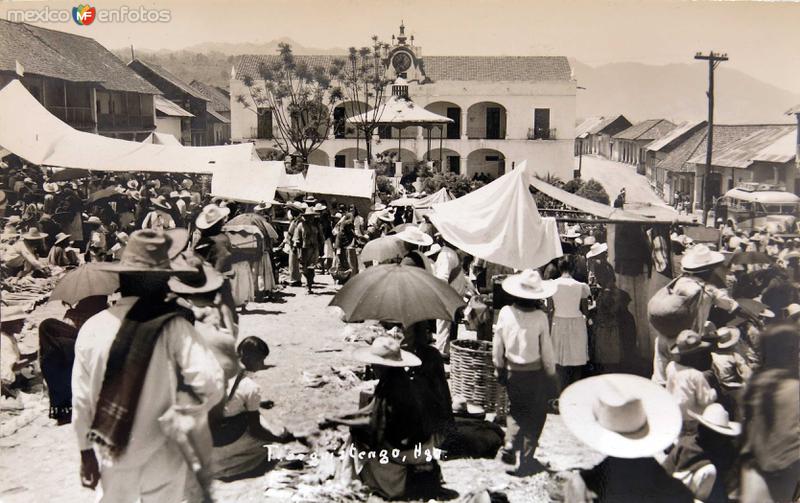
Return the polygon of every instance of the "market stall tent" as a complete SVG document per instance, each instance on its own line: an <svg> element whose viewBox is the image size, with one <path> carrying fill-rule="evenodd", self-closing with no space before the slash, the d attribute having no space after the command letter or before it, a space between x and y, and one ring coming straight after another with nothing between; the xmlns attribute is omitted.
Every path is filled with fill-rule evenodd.
<svg viewBox="0 0 800 503"><path fill-rule="evenodd" d="M228 166L224 164L215 167L214 175L211 184L211 195L249 203L270 202L274 200L276 191L286 183L285 167L283 161L252 161L245 163L239 163L235 166Z"/></svg>
<svg viewBox="0 0 800 503"><path fill-rule="evenodd" d="M516 269L538 268L563 255L555 218L541 217L529 189L533 174L526 162L521 162L517 168L479 189L457 199L434 205L430 218L445 240L468 253L491 262Z"/></svg>
<svg viewBox="0 0 800 503"><path fill-rule="evenodd" d="M37 101L18 80L13 80L0 91L0 146L33 164L57 167L104 171L173 172L211 174L216 164L232 165L258 159L252 143L225 146L187 147L176 145L160 145L115 139L76 130L54 116Z"/></svg>

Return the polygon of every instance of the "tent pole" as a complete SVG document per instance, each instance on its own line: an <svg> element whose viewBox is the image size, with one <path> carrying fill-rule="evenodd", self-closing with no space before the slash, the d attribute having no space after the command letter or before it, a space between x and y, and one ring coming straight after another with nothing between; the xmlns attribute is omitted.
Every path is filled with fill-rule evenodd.
<svg viewBox="0 0 800 503"><path fill-rule="evenodd" d="M400 176L403 176L402 169L402 157L401 153L402 131L402 127L398 127L398 161L400 164ZM397 176L396 172L394 176Z"/></svg>
<svg viewBox="0 0 800 503"><path fill-rule="evenodd" d="M430 125L427 129L427 143L426 160L429 161L431 160L430 150L431 148L431 131L432 127Z"/></svg>
<svg viewBox="0 0 800 503"><path fill-rule="evenodd" d="M439 163L440 161L439 167L442 173L443 171L444 173L443 166L443 128L440 124L439 131L440 129L440 135L439 141L440 139L439 154Z"/></svg>

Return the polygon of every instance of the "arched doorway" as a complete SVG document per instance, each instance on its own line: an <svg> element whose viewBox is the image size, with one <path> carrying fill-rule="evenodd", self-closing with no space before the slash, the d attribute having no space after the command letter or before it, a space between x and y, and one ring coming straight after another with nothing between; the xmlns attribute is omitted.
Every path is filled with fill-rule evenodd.
<svg viewBox="0 0 800 503"><path fill-rule="evenodd" d="M355 160L360 159L363 161L366 157L367 153L365 149L350 147L339 151L334 157L334 167L346 167L351 168L355 167Z"/></svg>
<svg viewBox="0 0 800 503"><path fill-rule="evenodd" d="M505 174L505 158L502 152L492 149L479 149L470 153L467 158L467 168L465 174L469 179L478 174L486 174L494 178L496 178Z"/></svg>
<svg viewBox="0 0 800 503"><path fill-rule="evenodd" d="M454 121L446 125L445 129L442 133L444 139L461 139L462 123L461 117L462 111L460 106L454 103L445 101L440 101L429 104L425 108L426 110L449 118ZM434 139L438 140L439 136L439 128L434 128L431 135Z"/></svg>
<svg viewBox="0 0 800 503"><path fill-rule="evenodd" d="M380 155L384 161L389 161L389 166L387 170L387 175L392 176L401 176L408 170L416 166L417 160L416 154L412 151L407 149L402 149L400 152L400 158L398 159L398 149L396 148L384 150ZM397 171L394 163L398 162L398 160L403 163L403 173Z"/></svg>
<svg viewBox="0 0 800 503"><path fill-rule="evenodd" d="M506 135L506 129L507 113L505 107L495 102L479 102L469 107L468 111L467 134L468 138L473 139L505 139Z"/></svg>
<svg viewBox="0 0 800 503"><path fill-rule="evenodd" d="M348 118L364 113L373 108L365 102L353 101L347 101L336 105L333 110L333 120L332 133L335 139L354 139L358 135L354 125L346 122Z"/></svg>
<svg viewBox="0 0 800 503"><path fill-rule="evenodd" d="M441 164L443 167L445 172L451 172L456 174L460 174L463 163L462 163L460 154L452 149L444 148L441 151ZM435 166L440 166L440 148L432 148L429 152L429 158L433 161Z"/></svg>
<svg viewBox="0 0 800 503"><path fill-rule="evenodd" d="M309 156L308 160L309 164L324 166L330 166L330 160L328 155L324 150L318 149L312 152Z"/></svg>

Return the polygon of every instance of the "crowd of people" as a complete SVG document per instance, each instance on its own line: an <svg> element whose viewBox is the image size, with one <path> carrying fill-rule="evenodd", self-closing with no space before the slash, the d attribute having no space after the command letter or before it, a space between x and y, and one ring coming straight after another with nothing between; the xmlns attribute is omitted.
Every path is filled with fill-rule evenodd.
<svg viewBox="0 0 800 503"><path fill-rule="evenodd" d="M453 289L466 302L485 301L493 314L482 318L475 337L491 342L495 379L508 395L508 422L496 450L512 475L526 477L549 469L534 456L549 414L560 414L576 438L609 457L591 470L569 474L564 490L570 501L792 501L800 496L800 364L800 238L721 226L716 242L695 242L676 226L670 242L681 272L649 301L649 318L656 335L648 375L631 362L635 336L630 293L619 286L602 223L566 226L561 233L563 256L536 270L514 271L461 252L413 209L372 204L362 215L357 207L305 195L253 205L210 196L205 178L134 174L93 175L62 182L53 173L18 163L0 171L8 200L1 239L3 278L47 277L93 262L98 273L118 276L117 289L84 297L59 318L39 323L39 358L54 421L74 427L81 455L81 482L87 487L102 486L104 501L121 501L134 495L153 501L180 501L187 482L182 473L192 474L203 491L213 478L226 479L263 468L265 443L295 440L284 427L267 424L258 412L263 396L253 376L270 356L269 340L259 335L241 338L237 328L250 300L270 300L286 284L315 292L315 274L329 274L342 284L382 261L423 269ZM453 341L468 336L460 315L451 320L426 320L405 326L395 320L380 320L386 333L353 352L353 358L369 366L377 384L370 400L356 413L336 419L351 428L348 446L362 452L397 451L390 459L349 457L342 475L357 479L385 498L449 497L436 456L421 456L451 444L463 400L450 394L446 369ZM2 342L14 344L24 324L26 312L3 305ZM3 394L12 396L22 377L16 374L35 356L18 354L9 369L3 368ZM395 254L366 262L359 255L368 243L389 237L399 246ZM624 191L614 205L624 206Z"/></svg>

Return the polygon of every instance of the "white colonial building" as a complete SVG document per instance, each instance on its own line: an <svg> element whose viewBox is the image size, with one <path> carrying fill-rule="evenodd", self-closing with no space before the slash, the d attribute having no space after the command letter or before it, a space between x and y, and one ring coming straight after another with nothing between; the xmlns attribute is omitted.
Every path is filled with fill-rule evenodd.
<svg viewBox="0 0 800 503"><path fill-rule="evenodd" d="M453 122L441 131L441 164L447 169L470 177L481 172L496 176L524 159L542 174L551 173L565 179L572 179L576 100L576 86L567 57L528 57L422 56L420 48L408 40L401 25L399 34L385 53L386 77L392 80L400 76L408 82L408 95L412 101L430 111L451 118ZM255 106L243 81L246 76L257 79L259 65L274 62L278 56L243 56L238 61L233 73L230 87L231 103L231 135L234 142L254 142L260 152L274 147L274 139L279 131L268 110L253 111ZM357 159L365 160L364 138L356 139L356 132L344 121L355 113L352 103L339 103L333 110L335 124L328 138L310 157L311 164L354 167ZM422 160L440 161L440 131L434 128L429 152L427 135L422 128L410 127L402 130L401 160L406 166ZM373 140L373 154L398 153L398 129L382 128ZM311 66L329 67L335 56L296 56L307 61ZM247 108L236 100L242 95L251 104Z"/></svg>

